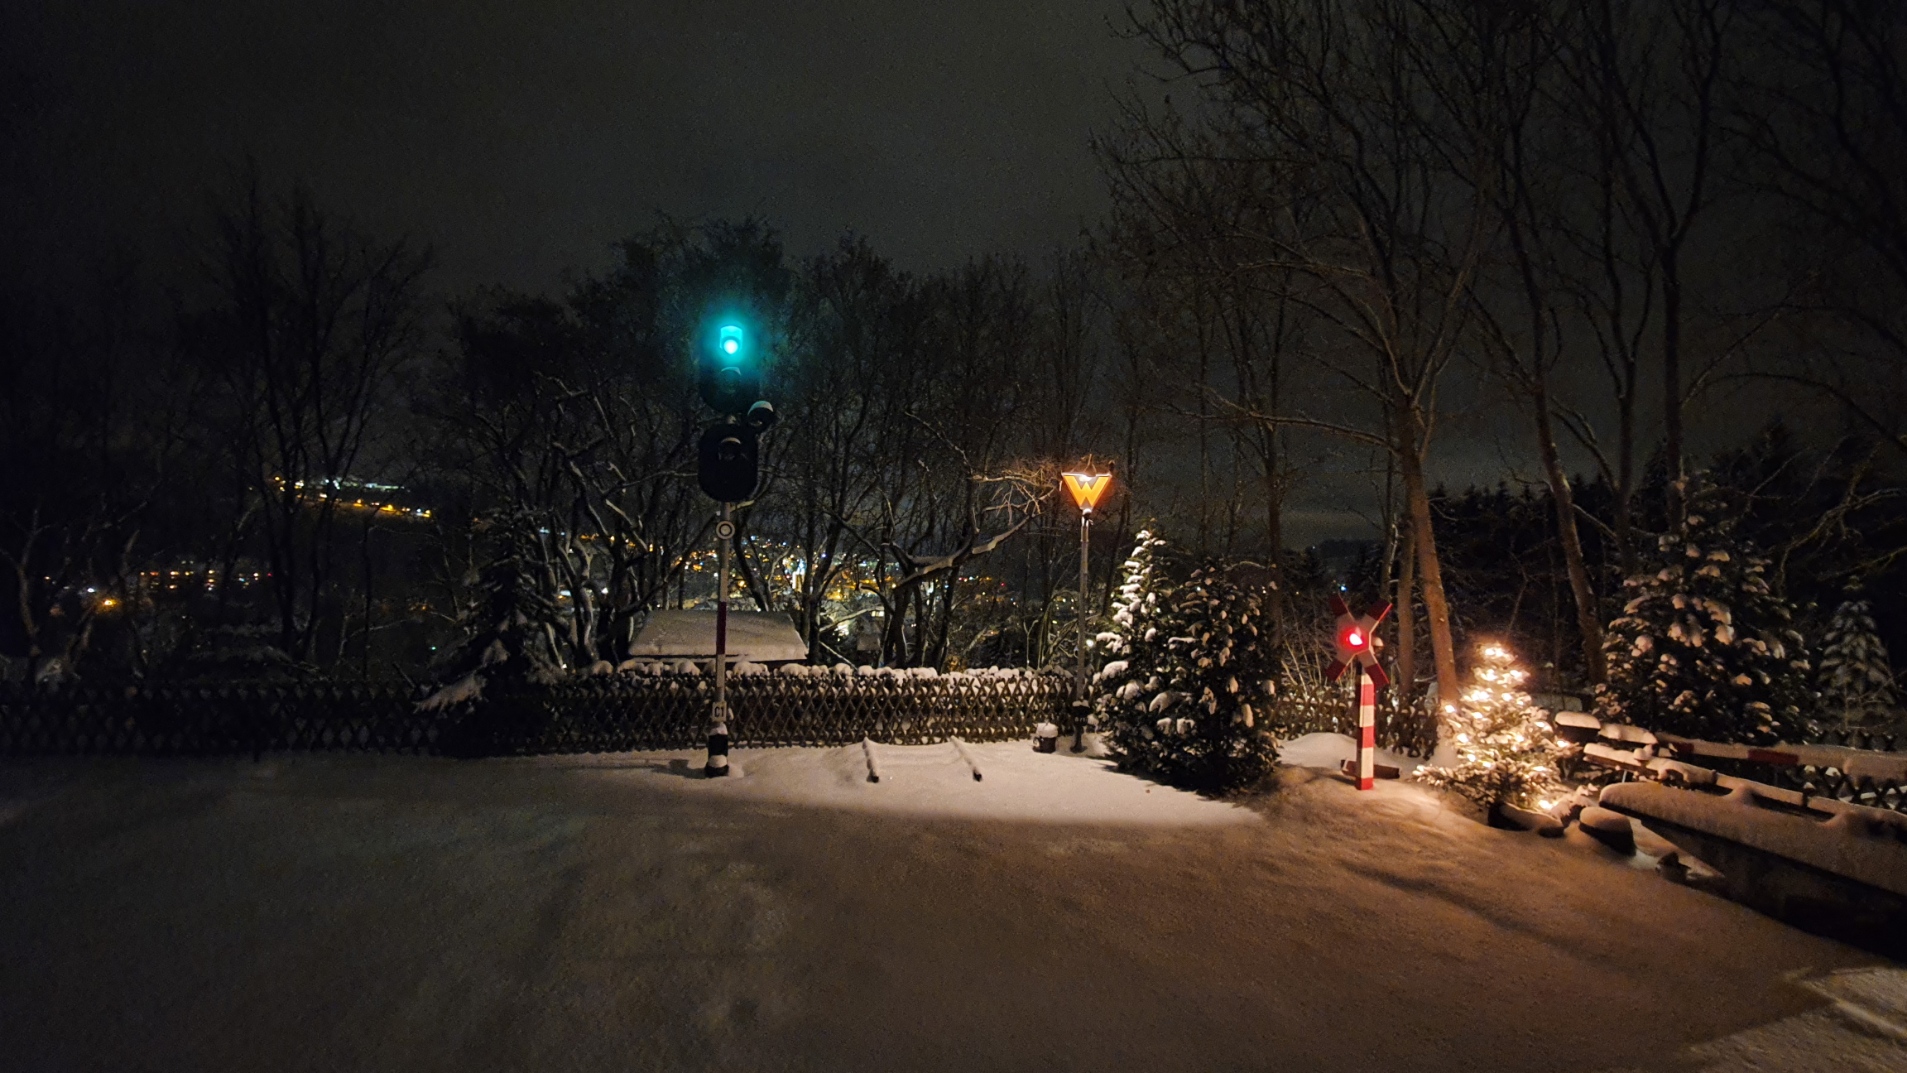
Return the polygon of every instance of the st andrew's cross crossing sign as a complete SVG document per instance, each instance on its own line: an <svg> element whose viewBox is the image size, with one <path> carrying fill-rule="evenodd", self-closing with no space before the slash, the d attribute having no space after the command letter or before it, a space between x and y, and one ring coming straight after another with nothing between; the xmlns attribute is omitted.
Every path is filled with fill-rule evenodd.
<svg viewBox="0 0 1907 1073"><path fill-rule="evenodd" d="M1384 688L1389 679L1378 662L1375 652L1375 632L1379 623L1390 612L1392 605L1387 603L1374 606L1363 615L1354 615L1342 597L1334 594L1330 599L1330 608L1337 616L1335 639L1338 659L1326 669L1327 677L1334 682L1354 664L1362 667L1377 688Z"/></svg>

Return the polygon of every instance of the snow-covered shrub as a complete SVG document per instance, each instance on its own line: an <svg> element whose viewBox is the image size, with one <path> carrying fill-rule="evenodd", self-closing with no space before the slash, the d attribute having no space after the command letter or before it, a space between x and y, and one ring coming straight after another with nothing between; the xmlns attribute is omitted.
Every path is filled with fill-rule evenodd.
<svg viewBox="0 0 1907 1073"><path fill-rule="evenodd" d="M1098 635L1094 648L1111 658L1094 678L1096 712L1107 743L1122 768L1177 786L1211 792L1233 791L1252 784L1269 771L1277 755L1266 721L1274 689L1275 662L1269 626L1258 591L1230 580L1221 564L1207 564L1176 585L1167 578L1161 560L1164 542L1143 530L1124 568L1111 630Z"/></svg>
<svg viewBox="0 0 1907 1073"><path fill-rule="evenodd" d="M1802 635L1793 627L1794 608L1769 585L1766 559L1735 532L1737 516L1726 491L1702 477L1690 478L1687 517L1675 532L1659 538L1656 559L1622 585L1623 609L1604 634L1609 681L1597 691L1597 709L1607 719L1694 737L1755 744L1773 742L1800 733L1808 705L1811 671Z"/></svg>
<svg viewBox="0 0 1907 1073"><path fill-rule="evenodd" d="M1471 680L1454 709L1445 715L1457 761L1449 767L1420 767L1414 778L1453 790L1490 811L1504 804L1533 809L1545 806L1551 795L1558 793L1557 764L1560 748L1545 710L1534 705L1521 688L1527 677L1506 645L1488 643L1481 646Z"/></svg>
<svg viewBox="0 0 1907 1073"><path fill-rule="evenodd" d="M1879 636L1867 600L1846 600L1837 607L1822 642L1819 682L1824 717L1852 725L1881 722L1891 719L1897 700L1891 668L1885 647Z"/></svg>

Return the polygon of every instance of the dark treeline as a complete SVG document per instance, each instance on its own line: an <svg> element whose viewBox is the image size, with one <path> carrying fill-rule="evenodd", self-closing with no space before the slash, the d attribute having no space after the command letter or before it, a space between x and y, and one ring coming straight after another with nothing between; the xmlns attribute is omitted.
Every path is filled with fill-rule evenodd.
<svg viewBox="0 0 1907 1073"><path fill-rule="evenodd" d="M215 222L202 276L172 296L165 323L152 327L130 277L114 277L96 309L10 294L6 502L10 601L3 635L32 675L200 675L236 660L251 674L277 667L361 674L417 673L474 632L499 598L530 614L536 661L557 672L621 660L646 612L710 597L711 506L695 486L695 439L709 418L695 392L685 339L717 301L743 300L777 353L772 394L784 421L768 441L759 496L741 509L735 548L744 598L794 615L819 656L907 665L1047 662L1064 631L1052 603L1071 574L1072 529L1051 516L1062 460L1076 460L1088 430L1087 269L1063 255L1037 273L1015 259L989 258L931 277L900 272L857 239L800 263L786 257L774 232L754 222L662 227L618 244L616 266L553 297L487 291L454 302L440 331L419 284L429 258L408 246L357 238L299 193L275 200L254 186Z"/></svg>
<svg viewBox="0 0 1907 1073"><path fill-rule="evenodd" d="M612 267L548 293L433 294L427 248L362 233L308 192L249 179L194 229L189 270L156 274L108 258L81 283L19 285L0 294L1 649L14 677L111 679L225 674L437 675L498 630L553 675L618 663L649 610L702 603L712 593L712 508L694 487L694 445L707 416L695 394L687 338L716 304L741 305L772 339L778 427L764 439L764 479L734 538L743 600L791 614L820 660L948 667L1070 660L1077 516L1059 497L1058 472L1089 458L1120 477L1096 539L1096 609L1134 528L1147 519L1192 555L1254 561L1282 579L1276 614L1308 616L1327 586L1402 596L1393 658L1403 681L1453 680L1466 637L1509 636L1556 686L1593 686L1608 675L1603 637L1623 579L1651 569L1659 535L1685 525L1687 478L1698 470L1741 493L1743 535L1771 558L1780 594L1817 619L1864 585L1892 639L1907 621L1886 605L1900 590L1903 371L1907 370L1907 16L1896 5L1852 0L1534 0L1153 0L1130 18L1168 92L1133 93L1096 144L1114 207L1075 249L908 273L854 236L804 259L762 221L665 222L617 243ZM1374 536L1356 563L1291 549L1294 511L1320 504L1368 513ZM1440 491L1440 450L1485 429L1508 458L1500 489Z"/></svg>

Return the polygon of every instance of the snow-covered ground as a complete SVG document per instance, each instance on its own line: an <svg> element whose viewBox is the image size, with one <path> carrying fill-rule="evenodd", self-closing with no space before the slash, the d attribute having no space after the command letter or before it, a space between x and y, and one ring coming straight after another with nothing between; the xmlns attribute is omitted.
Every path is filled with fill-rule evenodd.
<svg viewBox="0 0 1907 1073"><path fill-rule="evenodd" d="M1344 760L1355 760L1357 748L1355 740L1347 735L1332 733L1314 733L1278 743L1279 760L1286 765L1338 770ZM1376 749L1375 760L1377 764L1397 767L1403 776L1408 776L1425 762L1421 759L1383 749Z"/></svg>
<svg viewBox="0 0 1907 1073"><path fill-rule="evenodd" d="M951 747L877 748L878 785L856 749L736 751L737 779L702 781L699 755L680 753L472 762L387 757L303 756L252 762L37 762L0 765L0 1067L21 1069L340 1070L774 1070L1263 1069L1328 1070L1905 1069L1907 1048L1886 1030L1907 1020L1900 970L1623 863L1587 839L1547 840L1485 828L1414 783L1384 783L1364 795L1318 770L1285 768L1277 791L1238 807L1124 777L1095 760L1014 744L970 747L984 780Z"/></svg>
<svg viewBox="0 0 1907 1073"><path fill-rule="evenodd" d="M1040 822L1191 827L1250 822L1257 814L1241 807L1180 792L1116 772L1109 760L1071 755L1065 738L1058 754L1039 754L1024 742L909 747L870 743L879 783L872 782L864 747L750 749L734 754L729 778L654 778L656 774L699 775L704 754L686 751L623 756L566 758L554 762L618 786L640 785L676 792L697 800L742 800L806 805L910 816ZM983 778L972 778L976 766Z"/></svg>

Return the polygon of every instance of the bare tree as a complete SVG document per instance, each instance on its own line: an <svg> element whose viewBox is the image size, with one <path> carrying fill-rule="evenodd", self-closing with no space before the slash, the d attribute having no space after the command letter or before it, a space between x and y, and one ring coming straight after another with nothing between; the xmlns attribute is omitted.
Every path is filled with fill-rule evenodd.
<svg viewBox="0 0 1907 1073"><path fill-rule="evenodd" d="M253 504L277 622L277 645L295 661L309 658L336 568L335 532L341 500L379 416L390 403L393 373L418 353L422 343L421 288L430 256L404 241L384 243L359 236L323 212L303 188L281 201L271 200L253 175L234 204L218 214L203 272L212 297L185 325L190 347L220 385L221 433L241 495Z"/></svg>
<svg viewBox="0 0 1907 1073"><path fill-rule="evenodd" d="M1746 7L1751 26L1746 59L1732 70L1729 126L1749 148L1746 179L1752 187L1774 194L1799 217L1792 240L1806 252L1805 278L1791 298L1788 312L1805 314L1801 338L1809 360L1767 364L1755 375L1808 388L1835 401L1865 430L1907 454L1907 429L1899 422L1900 400L1907 385L1907 322L1900 313L1907 295L1907 10L1896 4L1846 0L1778 0Z"/></svg>
<svg viewBox="0 0 1907 1073"><path fill-rule="evenodd" d="M1441 90L1477 151L1456 161L1477 189L1490 198L1497 242L1473 289L1480 337L1496 371L1520 397L1529 413L1574 604L1584 669L1591 684L1605 679L1599 597L1590 577L1579 529L1574 493L1561 458L1551 380L1568 351L1564 333L1570 288L1568 249L1561 223L1578 191L1568 166L1569 126L1550 106L1559 99L1558 24L1547 6L1474 5L1444 10L1441 56L1425 65L1450 73Z"/></svg>
<svg viewBox="0 0 1907 1073"><path fill-rule="evenodd" d="M1627 240L1639 244L1661 302L1655 321L1660 365L1669 515L1680 516L1680 479L1686 470L1684 420L1694 378L1686 370L1691 246L1718 199L1718 169L1726 102L1723 97L1726 59L1737 38L1736 4L1723 0L1579 0L1560 36L1561 56L1573 85L1569 112L1588 121L1589 139L1603 154ZM1619 344L1622 327L1615 324L1609 342Z"/></svg>
<svg viewBox="0 0 1907 1073"><path fill-rule="evenodd" d="M1461 126L1438 97L1434 62L1418 46L1449 13L1437 3L1387 0L1357 5L1336 0L1292 0L1250 4L1220 0L1158 0L1136 23L1137 32L1201 95L1197 130L1157 123L1138 131L1144 150L1128 153L1124 161L1214 159L1254 163L1261 172L1259 226L1246 238L1264 251L1263 262L1305 281L1291 292L1322 326L1316 354L1374 413L1367 424L1290 412L1254 415L1260 420L1336 434L1389 451L1397 457L1439 681L1446 692L1456 687L1456 660L1424 469L1436 425L1438 387L1464 336L1470 309L1469 294L1488 236L1488 196L1452 176L1449 154L1464 152Z"/></svg>
<svg viewBox="0 0 1907 1073"><path fill-rule="evenodd" d="M691 385L688 344L712 294L728 294L759 308L756 324L772 336L787 280L774 234L751 222L684 229L669 225L619 245L619 264L601 276L579 279L561 301L494 292L459 306L456 347L440 364L428 405L440 431L444 478L465 485L473 512L490 519L494 555L528 556L521 565L554 617L548 625L555 658L568 669L622 658L642 618L664 600L709 529L709 506L694 483L695 441L703 411Z"/></svg>
<svg viewBox="0 0 1907 1073"><path fill-rule="evenodd" d="M144 614L135 556L147 543L155 509L181 462L183 419L192 411L196 384L141 318L139 272L124 258L95 273L88 298L75 304L21 291L0 292L0 458L0 564L6 565L7 608L0 620L0 650L24 658L28 680L57 679L83 673L102 621L113 622L129 649L120 671L144 672L146 659L135 624Z"/></svg>

